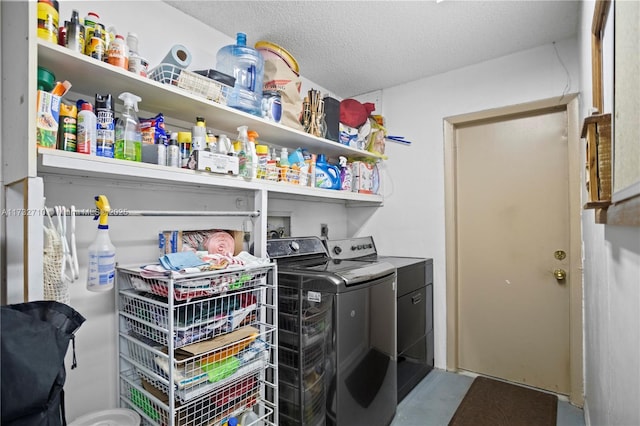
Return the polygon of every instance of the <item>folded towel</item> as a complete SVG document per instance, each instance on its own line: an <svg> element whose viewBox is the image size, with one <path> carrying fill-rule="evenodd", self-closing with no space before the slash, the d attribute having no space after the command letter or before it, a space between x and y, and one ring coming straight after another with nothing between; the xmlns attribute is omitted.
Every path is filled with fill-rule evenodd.
<svg viewBox="0 0 640 426"><path fill-rule="evenodd" d="M194 252L177 252L173 253L167 254L159 258L159 260L163 267L170 270L179 271L188 268L201 266L207 264L203 260L198 257Z"/></svg>

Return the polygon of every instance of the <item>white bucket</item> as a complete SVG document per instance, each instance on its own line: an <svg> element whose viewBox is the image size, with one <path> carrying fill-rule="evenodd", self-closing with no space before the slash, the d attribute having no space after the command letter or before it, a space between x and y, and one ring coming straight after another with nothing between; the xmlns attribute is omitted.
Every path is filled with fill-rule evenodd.
<svg viewBox="0 0 640 426"><path fill-rule="evenodd" d="M112 409L95 412L80 417L67 425L69 426L139 426L141 422L139 414L132 410L128 409L119 408L117 409Z"/></svg>

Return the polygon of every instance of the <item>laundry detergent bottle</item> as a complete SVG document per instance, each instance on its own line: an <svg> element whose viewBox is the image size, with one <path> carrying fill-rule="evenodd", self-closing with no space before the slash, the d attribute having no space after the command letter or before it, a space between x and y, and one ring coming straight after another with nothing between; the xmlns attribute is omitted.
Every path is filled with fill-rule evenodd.
<svg viewBox="0 0 640 426"><path fill-rule="evenodd" d="M320 154L316 160L315 171L315 186L319 188L332 189L337 190L341 189L341 176L340 169L335 165L328 163L324 154Z"/></svg>
<svg viewBox="0 0 640 426"><path fill-rule="evenodd" d="M96 292L101 292L110 290L114 287L115 271L115 248L111 241L109 236L108 217L110 210L110 206L107 197L104 195L95 196L96 206L99 213L94 219L99 219L99 223L96 238L92 244L88 248L89 259L88 264L87 289Z"/></svg>
<svg viewBox="0 0 640 426"><path fill-rule="evenodd" d="M234 77L236 83L227 100L227 105L260 117L262 116L262 101L264 70L264 60L261 54L257 50L246 45L246 34L239 32L237 35L236 44L222 47L217 53L216 58L216 70Z"/></svg>

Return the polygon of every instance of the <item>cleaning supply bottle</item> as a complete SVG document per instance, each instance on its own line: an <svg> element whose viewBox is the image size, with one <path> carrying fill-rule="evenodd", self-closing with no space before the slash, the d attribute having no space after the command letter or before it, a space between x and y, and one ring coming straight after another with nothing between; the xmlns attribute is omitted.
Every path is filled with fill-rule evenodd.
<svg viewBox="0 0 640 426"><path fill-rule="evenodd" d="M79 15L77 10L73 10L70 21L65 23L67 34L65 42L65 46L73 51L80 53L84 53L85 45L85 30L84 26L80 21Z"/></svg>
<svg viewBox="0 0 640 426"><path fill-rule="evenodd" d="M96 155L101 157L114 158L115 128L113 97L110 93L105 95L97 94L95 96L95 113L97 118L96 149Z"/></svg>
<svg viewBox="0 0 640 426"><path fill-rule="evenodd" d="M222 47L216 54L216 70L234 77L235 79L235 85L227 100L227 105L234 108L250 113L259 117L262 117L262 104L264 69L264 60L261 54L257 50L246 45L246 34L238 32L236 38L236 44Z"/></svg>
<svg viewBox="0 0 640 426"><path fill-rule="evenodd" d="M256 177L259 179L267 179L267 169L268 163L270 159L269 153L269 149L268 145L262 144L256 145L257 166Z"/></svg>
<svg viewBox="0 0 640 426"><path fill-rule="evenodd" d="M182 131L177 133L177 140L179 145L180 155L180 168L188 168L188 161L190 156L191 150L191 145L192 139L191 132L186 132Z"/></svg>
<svg viewBox="0 0 640 426"><path fill-rule="evenodd" d="M340 175L340 171L338 167L327 162L324 154L320 154L317 159L315 168L316 184L316 188L334 189L339 190L341 186Z"/></svg>
<svg viewBox="0 0 640 426"><path fill-rule="evenodd" d="M200 150L204 151L207 147L206 138L206 132L205 119L202 117L196 117L196 125L192 129L192 140L191 147L192 151L196 151Z"/></svg>
<svg viewBox="0 0 640 426"><path fill-rule="evenodd" d="M248 126L241 126L237 128L239 133L234 144L239 147L235 149L238 153L239 165L239 174L243 177L250 179L253 174L253 162L252 153L248 136Z"/></svg>
<svg viewBox="0 0 640 426"><path fill-rule="evenodd" d="M83 102L81 105L77 120L77 139L76 152L86 154L96 155L97 123L97 119L91 103Z"/></svg>
<svg viewBox="0 0 640 426"><path fill-rule="evenodd" d="M116 125L116 139L114 157L120 159L140 162L142 159L142 134L139 120L136 113L138 110L138 104L141 100L140 97L128 92L124 92L118 96L124 103L124 107L121 116Z"/></svg>
<svg viewBox="0 0 640 426"><path fill-rule="evenodd" d="M288 158L289 156L287 148L282 148L281 150L279 163L278 164L278 181L282 181L287 182L288 180L288 173L290 165Z"/></svg>
<svg viewBox="0 0 640 426"><path fill-rule="evenodd" d="M181 167L181 162L180 149L177 141L178 135L176 131L171 134L169 142L167 148L167 166L172 167L177 167L177 168Z"/></svg>
<svg viewBox="0 0 640 426"><path fill-rule="evenodd" d="M258 167L258 162L259 160L257 154L256 143L256 139L260 136L257 132L250 129L247 133L249 144L248 144L250 152L251 158L251 178L254 179L257 177Z"/></svg>
<svg viewBox="0 0 640 426"><path fill-rule="evenodd" d="M347 157L339 156L340 171L340 175L341 185L340 189L346 191L352 191L352 181L353 177L351 165L347 161Z"/></svg>
<svg viewBox="0 0 640 426"><path fill-rule="evenodd" d="M99 214L93 220L99 219L98 229L96 238L88 249L89 256L87 282L87 289L91 291L99 292L111 290L113 288L115 276L115 248L111 242L108 230L108 215L110 211L109 201L105 195L95 196L96 206Z"/></svg>

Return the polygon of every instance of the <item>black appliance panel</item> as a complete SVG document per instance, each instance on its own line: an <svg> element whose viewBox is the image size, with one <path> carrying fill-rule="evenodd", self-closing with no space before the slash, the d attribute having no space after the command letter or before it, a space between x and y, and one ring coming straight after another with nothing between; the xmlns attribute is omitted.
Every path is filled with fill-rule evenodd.
<svg viewBox="0 0 640 426"><path fill-rule="evenodd" d="M398 403L434 368L433 298L433 259L411 257L383 256L377 254L377 249L372 236L338 240L326 241L327 250L333 258L342 259L361 260L390 263L397 269L397 339L398 362L397 366L398 388Z"/></svg>

